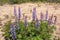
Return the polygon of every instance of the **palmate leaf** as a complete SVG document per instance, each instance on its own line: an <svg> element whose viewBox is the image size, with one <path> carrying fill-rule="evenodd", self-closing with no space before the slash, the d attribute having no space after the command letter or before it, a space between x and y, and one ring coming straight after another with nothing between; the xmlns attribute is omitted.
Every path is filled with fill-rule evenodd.
<svg viewBox="0 0 60 40"><path fill-rule="evenodd" d="M37 38L37 40L43 40L39 35L35 38Z"/></svg>
<svg viewBox="0 0 60 40"><path fill-rule="evenodd" d="M38 36L34 37L32 37L31 40L44 40Z"/></svg>
<svg viewBox="0 0 60 40"><path fill-rule="evenodd" d="M19 39L23 37L21 36L23 35L19 34L17 35Z"/></svg>
<svg viewBox="0 0 60 40"><path fill-rule="evenodd" d="M40 27L41 31L42 32L46 32L47 30L48 24L45 22L41 22L40 26L41 24L41 29Z"/></svg>
<svg viewBox="0 0 60 40"><path fill-rule="evenodd" d="M19 28L23 28L24 26L24 22L20 21L18 22Z"/></svg>
<svg viewBox="0 0 60 40"><path fill-rule="evenodd" d="M20 32L24 31L24 27L25 29L24 24L22 21L19 21L18 24L19 30Z"/></svg>

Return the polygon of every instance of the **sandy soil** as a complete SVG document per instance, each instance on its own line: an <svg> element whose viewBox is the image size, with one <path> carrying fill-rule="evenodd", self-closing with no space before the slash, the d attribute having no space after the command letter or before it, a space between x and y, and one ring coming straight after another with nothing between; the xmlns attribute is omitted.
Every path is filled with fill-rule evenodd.
<svg viewBox="0 0 60 40"><path fill-rule="evenodd" d="M57 25L56 23L57 28L56 26L57 29L54 34L55 35L58 37L60 34L59 30L60 32L60 26L59 28L60 24L60 4L56 4L52 3L54 4L48 3L38 3L40 4L36 3L22 3L24 4L20 4L16 5L18 4L12 5L10 5L6 4L2 6L0 6L0 19L2 19L2 23L4 26L4 22L5 23L12 17L10 16L15 16L13 15L14 13L13 9L14 11L13 7L14 8L15 5L17 10L19 6L21 7L21 11L22 15L20 16L22 16L21 20L23 18L23 14L27 15L28 17L29 22L31 19L32 21L32 12L31 12L34 7L36 7L37 13L38 18L40 18L40 11L41 13L41 10L44 15L44 17L47 9L50 17L51 14L52 16L52 14L57 16ZM2 34L3 34L0 30L0 40L3 40ZM5 15L9 15L10 18L8 19L5 18ZM3 27L1 26L0 26L1 29ZM18 14L18 9L17 12Z"/></svg>

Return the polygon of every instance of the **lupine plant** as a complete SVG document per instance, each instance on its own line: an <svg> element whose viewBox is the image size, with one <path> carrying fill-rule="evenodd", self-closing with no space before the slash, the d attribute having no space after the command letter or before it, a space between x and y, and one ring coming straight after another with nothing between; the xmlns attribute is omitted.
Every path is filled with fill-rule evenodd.
<svg viewBox="0 0 60 40"><path fill-rule="evenodd" d="M36 8L33 8L33 15L32 13L33 16L32 17L34 22L36 18Z"/></svg>
<svg viewBox="0 0 60 40"><path fill-rule="evenodd" d="M36 18L36 28L40 29L38 28L40 28L40 24L38 18Z"/></svg>
<svg viewBox="0 0 60 40"><path fill-rule="evenodd" d="M24 24L26 28L28 25L27 16L25 16L24 20Z"/></svg>
<svg viewBox="0 0 60 40"><path fill-rule="evenodd" d="M10 33L11 31L12 39L15 40L16 40L16 34L15 30L16 30L13 23L12 25L11 23Z"/></svg>
<svg viewBox="0 0 60 40"><path fill-rule="evenodd" d="M21 18L21 14L20 7L18 7L18 17L19 21Z"/></svg>
<svg viewBox="0 0 60 40"><path fill-rule="evenodd" d="M14 16L18 15L16 13L16 6L14 6Z"/></svg>
<svg viewBox="0 0 60 40"><path fill-rule="evenodd" d="M17 19L17 18L14 19L18 20L13 23L12 23L10 19L4 26L2 31L6 32L4 34L5 40L52 40L51 37L52 39L52 35L55 29L55 26L53 26L56 24L57 16L54 16L53 16L53 15L48 18L48 9L46 12L46 16L44 18L42 11L40 15L41 18L39 19L37 18L36 13L36 8L33 8L33 11L32 20L33 21L29 22L28 23L27 16L24 16L24 21L20 20ZM18 16L19 19L21 18L21 16L20 13L21 15L20 7L18 8L19 12L17 13L20 15L17 15L16 16L16 7L14 7L14 15L17 17ZM52 22L53 18L54 17L55 18L54 22ZM42 19L45 18L46 17L46 19ZM54 25L52 25L53 23ZM42 21L41 22L41 20L42 20ZM27 25L28 25L28 26L27 27Z"/></svg>
<svg viewBox="0 0 60 40"><path fill-rule="evenodd" d="M48 17L48 9L46 12L46 18L45 18L47 21Z"/></svg>
<svg viewBox="0 0 60 40"><path fill-rule="evenodd" d="M42 21L44 18L44 16L42 12L40 14L40 20Z"/></svg>

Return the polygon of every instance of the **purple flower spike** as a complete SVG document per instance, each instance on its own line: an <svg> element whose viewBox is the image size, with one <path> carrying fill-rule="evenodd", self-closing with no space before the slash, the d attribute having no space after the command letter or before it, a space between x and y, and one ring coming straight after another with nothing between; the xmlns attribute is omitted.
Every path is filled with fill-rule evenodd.
<svg viewBox="0 0 60 40"><path fill-rule="evenodd" d="M16 38L16 34L14 24L12 24L10 30L12 35L12 39L15 40Z"/></svg>
<svg viewBox="0 0 60 40"><path fill-rule="evenodd" d="M19 30L18 23L19 22L15 22L15 26L14 24L15 30Z"/></svg>
<svg viewBox="0 0 60 40"><path fill-rule="evenodd" d="M14 10L15 22L18 22L18 19L16 11L16 6L14 6Z"/></svg>
<svg viewBox="0 0 60 40"><path fill-rule="evenodd" d="M51 17L49 17L48 22L49 25L53 23L52 21L53 17L53 13Z"/></svg>
<svg viewBox="0 0 60 40"><path fill-rule="evenodd" d="M48 9L46 12L46 21L48 18Z"/></svg>
<svg viewBox="0 0 60 40"><path fill-rule="evenodd" d="M14 16L17 16L16 11L16 6L14 6Z"/></svg>
<svg viewBox="0 0 60 40"><path fill-rule="evenodd" d="M20 6L19 8L18 6L18 20L20 20L21 16Z"/></svg>
<svg viewBox="0 0 60 40"><path fill-rule="evenodd" d="M24 23L25 27L29 26L28 25L27 16L25 16Z"/></svg>
<svg viewBox="0 0 60 40"><path fill-rule="evenodd" d="M43 14L42 13L41 11L40 16L41 20L40 18L41 22L44 18Z"/></svg>
<svg viewBox="0 0 60 40"><path fill-rule="evenodd" d="M39 28L40 26L40 24L38 18L36 18L36 27Z"/></svg>
<svg viewBox="0 0 60 40"><path fill-rule="evenodd" d="M36 8L33 8L33 18L32 16L33 20L34 21L35 21L36 15Z"/></svg>
<svg viewBox="0 0 60 40"><path fill-rule="evenodd" d="M56 24L57 20L57 16L53 16L55 17L54 24Z"/></svg>

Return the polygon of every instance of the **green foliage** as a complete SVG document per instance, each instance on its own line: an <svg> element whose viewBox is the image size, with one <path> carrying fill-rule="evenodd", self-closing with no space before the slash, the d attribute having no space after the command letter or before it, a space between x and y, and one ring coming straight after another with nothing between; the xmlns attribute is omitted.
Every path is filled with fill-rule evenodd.
<svg viewBox="0 0 60 40"><path fill-rule="evenodd" d="M2 5L9 2L9 0L0 0L0 5Z"/></svg>
<svg viewBox="0 0 60 40"><path fill-rule="evenodd" d="M18 4L28 2L50 2L54 3L52 2L56 3L60 3L60 0L0 0L0 5L2 5L6 3L13 4Z"/></svg>
<svg viewBox="0 0 60 40"><path fill-rule="evenodd" d="M16 30L17 40L51 40L52 34L55 27L54 25L48 25L48 22L46 21L41 21L40 24L40 28L36 28L35 22L30 22L28 23L28 27L26 27L24 26L24 22L20 21L18 22L19 28L19 30ZM11 21L9 21L4 25L3 30L5 32L4 36L11 40L12 40L12 36L10 32L10 29Z"/></svg>
<svg viewBox="0 0 60 40"><path fill-rule="evenodd" d="M10 33L11 35L10 30L11 20L7 22L4 26L2 31L5 32L4 35L6 37L10 37L11 36Z"/></svg>

